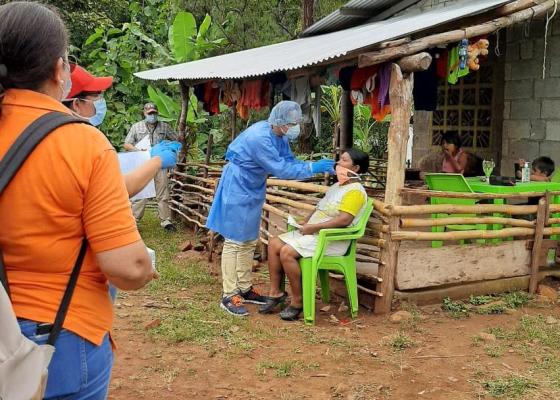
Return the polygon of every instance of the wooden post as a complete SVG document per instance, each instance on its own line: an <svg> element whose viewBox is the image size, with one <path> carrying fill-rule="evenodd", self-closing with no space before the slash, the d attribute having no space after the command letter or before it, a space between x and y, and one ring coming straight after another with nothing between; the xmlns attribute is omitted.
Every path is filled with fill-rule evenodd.
<svg viewBox="0 0 560 400"><path fill-rule="evenodd" d="M392 117L388 137L388 151L387 178L385 194L385 204L392 205L401 205L402 202L400 192L404 185L405 163L412 103L413 74L403 75L401 69L397 64L393 64L390 85L390 101L392 109ZM377 286L377 292L381 292L383 296L376 298L375 313L385 313L390 312L394 289L396 270L398 260L399 242L391 240L391 233L399 230L399 218L392 215L389 219L389 234L382 234L386 242L380 253L379 277L383 280Z"/></svg>
<svg viewBox="0 0 560 400"><path fill-rule="evenodd" d="M340 121L339 146L341 151L348 148L352 147L353 143L353 105L350 98L350 91L342 90L341 97L340 105L341 109Z"/></svg>
<svg viewBox="0 0 560 400"><path fill-rule="evenodd" d="M544 197L539 200L535 230L534 242L531 255L531 272L529 284L529 293L532 294L536 293L539 277L539 261L541 249L543 242L544 227L548 208L547 203L547 199Z"/></svg>
<svg viewBox="0 0 560 400"><path fill-rule="evenodd" d="M209 132L208 139L206 152L205 161L205 166L209 166L211 159L212 150L213 146L213 135ZM208 178L208 168L204 168L204 174L203 172L204 178Z"/></svg>
<svg viewBox="0 0 560 400"><path fill-rule="evenodd" d="M187 141L187 134L186 130L187 126L188 111L190 96L190 88L184 80L180 80L179 83L181 99L181 110L179 118L177 127L179 132L180 140L182 142L183 146L179 154L178 160L185 162L186 160L186 155L188 154ZM181 166L178 166L175 168L181 172L185 169Z"/></svg>
<svg viewBox="0 0 560 400"><path fill-rule="evenodd" d="M233 141L236 137L237 133L236 132L236 125L237 115L236 106L237 102L234 102L232 106L231 107L231 141Z"/></svg>

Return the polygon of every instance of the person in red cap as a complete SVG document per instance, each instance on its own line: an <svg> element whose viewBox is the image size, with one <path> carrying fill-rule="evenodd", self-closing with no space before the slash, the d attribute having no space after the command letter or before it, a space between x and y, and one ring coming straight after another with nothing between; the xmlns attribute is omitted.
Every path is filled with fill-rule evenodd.
<svg viewBox="0 0 560 400"><path fill-rule="evenodd" d="M113 81L113 77L96 77L80 66L76 64L71 64L70 68L71 72L71 88L67 98L62 101L65 105L81 117L85 118L94 126L99 126L103 121L106 114L107 108L103 93L112 86ZM151 154L152 158L138 168L124 176L126 187L130 198L142 190L151 180L155 178L162 169L173 168L176 163L177 153L181 147L180 143L165 141L156 146L151 149Z"/></svg>

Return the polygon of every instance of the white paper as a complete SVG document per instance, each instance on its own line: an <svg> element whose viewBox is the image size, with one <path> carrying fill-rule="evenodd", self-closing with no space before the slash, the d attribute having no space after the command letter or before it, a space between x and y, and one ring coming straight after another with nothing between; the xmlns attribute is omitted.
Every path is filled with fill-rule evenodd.
<svg viewBox="0 0 560 400"><path fill-rule="evenodd" d="M144 136L144 138L139 141L135 146L137 149L141 150L145 150L150 151L151 149L151 144L149 138L149 134L148 134Z"/></svg>
<svg viewBox="0 0 560 400"><path fill-rule="evenodd" d="M150 155L148 151L138 151L134 152L126 152L118 153L118 157L121 171L123 175L128 173L132 171L140 166L150 159ZM137 200L151 198L155 197L156 195L154 180L152 179L140 192L131 198L131 200Z"/></svg>
<svg viewBox="0 0 560 400"><path fill-rule="evenodd" d="M302 227L302 225L297 223L294 217L290 215L288 215L287 222L290 225L299 229L303 228Z"/></svg>

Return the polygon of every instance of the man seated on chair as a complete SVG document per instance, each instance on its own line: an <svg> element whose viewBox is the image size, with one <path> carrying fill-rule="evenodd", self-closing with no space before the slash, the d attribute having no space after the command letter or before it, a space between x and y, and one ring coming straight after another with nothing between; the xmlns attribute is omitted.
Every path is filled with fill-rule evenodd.
<svg viewBox="0 0 560 400"><path fill-rule="evenodd" d="M287 298L287 293L280 290L286 273L291 287L291 304L280 313L280 317L284 320L293 321L298 319L303 307L301 273L298 259L302 257L313 257L318 241L318 234L321 229L340 228L356 225L363 214L367 201L367 194L360 182L359 174L367 172L369 165L369 155L357 149L349 149L342 154L336 166L336 171L338 182L331 186L325 195L317 205L315 210L302 221L300 230L287 232L271 239L268 247L269 255L268 267L271 281L269 294L266 298L266 304L259 307L259 312L264 314L270 313ZM331 256L343 256L347 251L351 241L337 241L329 244L324 255Z"/></svg>

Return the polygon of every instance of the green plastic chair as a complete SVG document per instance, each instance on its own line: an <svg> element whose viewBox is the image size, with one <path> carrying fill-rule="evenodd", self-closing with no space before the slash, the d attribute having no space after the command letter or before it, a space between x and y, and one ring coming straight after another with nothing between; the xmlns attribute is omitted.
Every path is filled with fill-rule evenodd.
<svg viewBox="0 0 560 400"><path fill-rule="evenodd" d="M474 193L462 174L440 173L426 174L426 182L430 190L434 190L450 192ZM473 225L463 224L461 225L456 225L436 226L432 227L432 232L444 232L445 229L458 231L479 230L487 230L486 224L479 224ZM430 197L431 204L475 205L477 201L473 199L462 199L444 198ZM453 214L439 213L437 214L432 214L432 218L461 217L475 217L475 214ZM435 248L444 246L442 241L432 241L432 247ZM480 239L475 242L484 244L486 240ZM464 239L458 242L464 245Z"/></svg>
<svg viewBox="0 0 560 400"><path fill-rule="evenodd" d="M304 320L307 325L315 325L315 290L317 283L317 275L319 275L321 287L321 298L324 303L330 302L329 271L337 272L344 276L347 289L350 313L352 318L356 318L358 311L358 296L356 270L356 252L357 240L363 236L370 216L373 209L373 200L368 199L365 210L358 224L352 227L320 230L317 247L313 257L301 258L299 262L302 273L303 304ZM342 256L326 256L325 252L330 242L350 239L351 243L346 254Z"/></svg>
<svg viewBox="0 0 560 400"><path fill-rule="evenodd" d="M552 175L550 180L553 182L559 183L560 181L560 169L557 169Z"/></svg>

